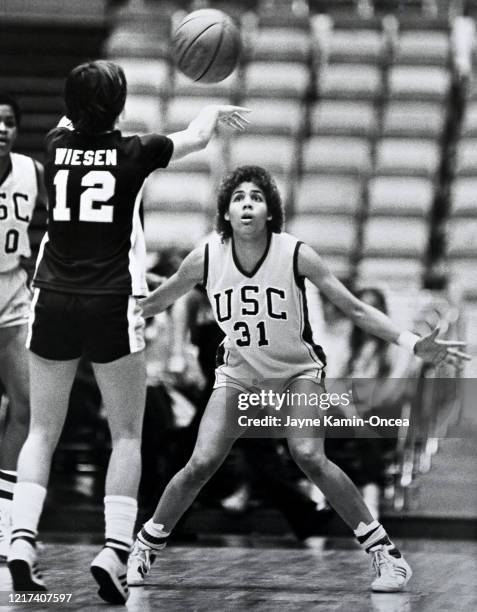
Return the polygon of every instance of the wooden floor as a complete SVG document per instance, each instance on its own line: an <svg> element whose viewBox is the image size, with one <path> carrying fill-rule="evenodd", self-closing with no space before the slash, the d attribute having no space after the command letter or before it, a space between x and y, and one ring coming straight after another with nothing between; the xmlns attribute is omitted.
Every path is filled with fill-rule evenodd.
<svg viewBox="0 0 477 612"><path fill-rule="evenodd" d="M414 576L405 592L397 594L372 594L369 589L370 577L367 557L348 539L320 540L316 549L299 548L279 539L254 539L234 538L222 545L173 546L166 549L151 571L146 587L132 588L127 610L142 612L245 611L252 610L274 612L284 611L359 612L475 612L477 608L477 542L411 540L399 543L414 571ZM41 554L41 563L50 592L72 594L70 603L59 606L8 604L9 576L6 566L0 566L0 612L19 610L65 610L106 611L120 608L101 603L96 594L95 584L88 571L88 566L97 549L95 544L45 544Z"/></svg>

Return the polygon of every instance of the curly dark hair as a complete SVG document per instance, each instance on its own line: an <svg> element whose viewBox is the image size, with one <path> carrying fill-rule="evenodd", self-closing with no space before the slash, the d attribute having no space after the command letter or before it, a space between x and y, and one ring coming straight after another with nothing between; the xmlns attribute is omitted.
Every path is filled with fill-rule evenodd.
<svg viewBox="0 0 477 612"><path fill-rule="evenodd" d="M12 109L13 113L15 117L16 127L18 128L20 124L21 116L21 110L17 100L9 94L5 92L0 92L0 105L9 105Z"/></svg>
<svg viewBox="0 0 477 612"><path fill-rule="evenodd" d="M124 108L127 92L127 86L125 74L121 67L115 63L103 60L98 60L79 65L72 70L66 80L64 94L67 116L71 121L76 129L89 135L97 134L112 129L117 118Z"/></svg>
<svg viewBox="0 0 477 612"><path fill-rule="evenodd" d="M265 198L268 210L272 217L267 223L269 230L275 233L281 233L284 221L284 212L281 197L274 179L268 171L258 166L240 166L227 175L223 180L219 189L217 203L216 228L224 241L232 236L232 230L230 222L225 219L225 215L229 208L231 197L233 192L237 186L244 182L252 182L263 191Z"/></svg>

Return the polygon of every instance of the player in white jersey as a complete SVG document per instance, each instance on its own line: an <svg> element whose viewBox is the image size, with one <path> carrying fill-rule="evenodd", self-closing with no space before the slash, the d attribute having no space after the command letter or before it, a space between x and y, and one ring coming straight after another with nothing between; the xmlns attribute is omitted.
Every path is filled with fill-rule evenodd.
<svg viewBox="0 0 477 612"><path fill-rule="evenodd" d="M223 183L218 196L218 229L221 237L193 251L183 262L177 273L142 302L145 317L163 310L198 283L205 286L218 323L226 334L215 386L201 422L195 449L187 465L175 475L164 491L153 517L145 523L137 537L128 569L128 582L141 585L155 555L165 546L168 535L204 485L222 463L233 443L245 430L237 427L241 398L250 398L247 416L257 416L258 406L254 409L249 392L261 389L294 393L309 398L321 390L325 357L314 343L308 325L303 283L306 277L354 321L364 329L388 341L406 346L420 356L434 362L444 359L455 360L469 357L457 349L462 343L436 340L437 331L422 339L407 331L401 332L387 316L355 298L329 271L316 252L290 235L281 232L283 215L279 193L269 173L259 167L245 166L235 170ZM323 492L333 507L354 532L363 549L371 554L376 575L371 588L376 591L399 591L405 586L413 573L378 521L373 518L353 483L324 453L324 427L316 425L310 438L298 437L291 428L283 430L292 456L303 471ZM300 403L288 405L289 415L298 418L303 411Z"/></svg>
<svg viewBox="0 0 477 612"><path fill-rule="evenodd" d="M5 404L7 409L4 431L0 433L0 560L6 560L10 537L11 506L16 475L17 461L20 450L27 436L29 419L28 376L28 358L25 345L30 304L30 292L27 286L27 274L21 263L31 255L28 228L37 204L43 192L40 188L42 167L38 162L29 157L12 152L20 122L20 110L16 100L0 92L0 378L6 390L8 400Z"/></svg>

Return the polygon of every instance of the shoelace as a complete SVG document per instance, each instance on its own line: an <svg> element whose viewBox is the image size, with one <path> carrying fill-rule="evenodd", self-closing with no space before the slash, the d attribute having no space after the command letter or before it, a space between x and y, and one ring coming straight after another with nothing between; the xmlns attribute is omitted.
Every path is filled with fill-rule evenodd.
<svg viewBox="0 0 477 612"><path fill-rule="evenodd" d="M134 557L135 555L141 564L142 568L146 571L148 571L150 567L150 551L147 549L139 548L141 547L137 547L134 551Z"/></svg>
<svg viewBox="0 0 477 612"><path fill-rule="evenodd" d="M373 564L373 568L377 576L380 577L382 572L381 571L381 567L387 567L391 569L391 571L395 569L392 563L384 552L378 550L373 553L373 558L372 562Z"/></svg>

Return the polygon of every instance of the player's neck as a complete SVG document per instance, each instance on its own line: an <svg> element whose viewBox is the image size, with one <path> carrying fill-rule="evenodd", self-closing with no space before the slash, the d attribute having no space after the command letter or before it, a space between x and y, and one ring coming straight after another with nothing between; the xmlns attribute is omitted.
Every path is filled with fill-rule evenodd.
<svg viewBox="0 0 477 612"><path fill-rule="evenodd" d="M233 238L235 255L237 258L242 268L248 271L252 270L254 268L264 255L268 247L269 237L268 233L264 232L258 237L241 237L236 234L235 233Z"/></svg>

